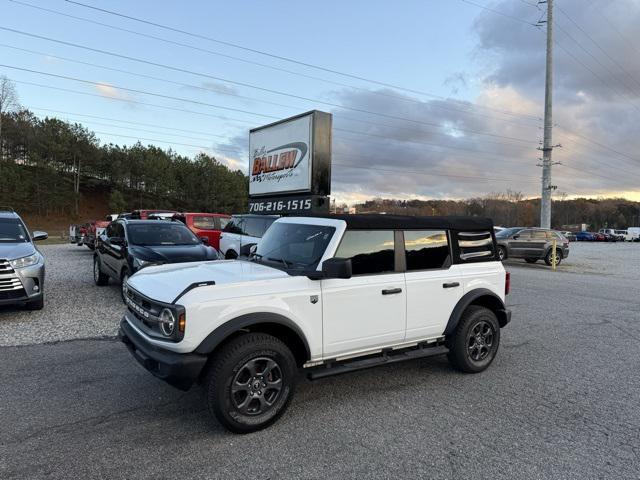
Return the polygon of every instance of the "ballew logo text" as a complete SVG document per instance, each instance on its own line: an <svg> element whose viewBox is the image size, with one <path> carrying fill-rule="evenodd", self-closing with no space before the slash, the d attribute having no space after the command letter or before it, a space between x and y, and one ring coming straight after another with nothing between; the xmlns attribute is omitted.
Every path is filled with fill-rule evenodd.
<svg viewBox="0 0 640 480"><path fill-rule="evenodd" d="M294 171L301 161L306 156L308 149L307 144L302 142L295 142L271 149L267 151L265 147L254 150L251 174L251 182L275 181L278 182L293 175Z"/></svg>

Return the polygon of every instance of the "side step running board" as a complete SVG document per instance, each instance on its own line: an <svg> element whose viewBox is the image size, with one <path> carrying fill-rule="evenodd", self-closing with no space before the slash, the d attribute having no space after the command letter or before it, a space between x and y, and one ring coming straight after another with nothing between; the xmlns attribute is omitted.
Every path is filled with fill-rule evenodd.
<svg viewBox="0 0 640 480"><path fill-rule="evenodd" d="M307 372L307 376L310 380L314 380L382 365L445 354L449 350L443 345L439 345L401 351L387 351L375 357L370 357L362 359L357 359L339 362L334 362L318 367L313 367Z"/></svg>

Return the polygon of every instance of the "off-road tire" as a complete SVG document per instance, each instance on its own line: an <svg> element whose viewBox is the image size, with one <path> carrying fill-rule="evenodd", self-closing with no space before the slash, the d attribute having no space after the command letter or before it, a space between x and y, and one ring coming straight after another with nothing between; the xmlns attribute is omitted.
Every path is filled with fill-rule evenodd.
<svg viewBox="0 0 640 480"><path fill-rule="evenodd" d="M294 356L284 343L273 336L261 333L246 333L235 337L219 348L210 360L207 372L203 381L208 409L211 415L230 431L238 433L250 433L267 427L276 421L285 411L293 397L297 374L297 368ZM279 370L281 387L276 396L272 397L272 406L266 406L263 413L243 413L237 404L250 406L256 402L262 410L263 403L261 399L273 394L273 389L266 388L260 391L261 398L251 399L249 392L254 384L253 378L264 378L259 373L254 377L246 366L252 362L261 362L264 358L275 362ZM243 385L241 374L250 373L246 389L232 393L232 385ZM264 381L276 385L274 373L268 373L269 377Z"/></svg>
<svg viewBox="0 0 640 480"><path fill-rule="evenodd" d="M546 264L546 265L551 266L552 264L552 249L550 249L547 253L544 260ZM556 266L561 264L562 259L562 252L561 250L556 248Z"/></svg>
<svg viewBox="0 0 640 480"><path fill-rule="evenodd" d="M498 255L500 260L503 261L507 259L508 257L506 248L502 246L498 246Z"/></svg>
<svg viewBox="0 0 640 480"><path fill-rule="evenodd" d="M30 301L26 304L26 308L29 310L42 310L44 306L44 294L43 294L36 300Z"/></svg>
<svg viewBox="0 0 640 480"><path fill-rule="evenodd" d="M94 257L94 269L93 273L94 279L94 283L99 286L106 286L110 277L102 272L100 259L98 257Z"/></svg>
<svg viewBox="0 0 640 480"><path fill-rule="evenodd" d="M527 263L534 264L540 259L536 258L525 258L525 260Z"/></svg>
<svg viewBox="0 0 640 480"><path fill-rule="evenodd" d="M456 328L453 333L447 340L447 344L449 348L448 359L451 365L458 370L467 373L478 373L486 369L493 361L498 351L500 339L500 329L498 321L495 314L487 308L475 305L470 305L464 312ZM491 345L486 347L486 354L480 358L474 359L471 352L472 340L477 345L476 336L472 334L478 326L486 326L491 330ZM479 350L472 350L476 352Z"/></svg>

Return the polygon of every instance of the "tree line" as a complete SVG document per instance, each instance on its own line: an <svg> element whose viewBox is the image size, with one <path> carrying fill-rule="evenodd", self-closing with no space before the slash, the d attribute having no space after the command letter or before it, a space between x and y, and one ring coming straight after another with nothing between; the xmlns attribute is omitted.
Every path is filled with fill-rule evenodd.
<svg viewBox="0 0 640 480"><path fill-rule="evenodd" d="M413 200L373 199L356 205L357 212L385 212L389 214L414 215L473 215L491 217L495 225L510 226L539 226L540 198L526 199L521 192L508 191L505 193L493 193L485 196L461 200ZM625 229L631 226L640 226L640 203L620 198L606 199L602 198L596 199L583 198L571 199L562 196L552 202L552 226L557 229L575 230L584 223L591 229L607 228Z"/></svg>
<svg viewBox="0 0 640 480"><path fill-rule="evenodd" d="M233 171L210 155L201 153L191 158L151 145L144 146L139 142L132 146L124 146L109 144L101 145L94 133L79 123L71 123L55 118L39 118L27 109L0 109L0 204L9 205L26 213L44 216L51 214L77 217L81 202L91 195L94 187L110 191L110 207L114 212L128 211L138 208L163 208L187 211L205 211L226 213L241 212L247 208L248 178L239 170Z"/></svg>

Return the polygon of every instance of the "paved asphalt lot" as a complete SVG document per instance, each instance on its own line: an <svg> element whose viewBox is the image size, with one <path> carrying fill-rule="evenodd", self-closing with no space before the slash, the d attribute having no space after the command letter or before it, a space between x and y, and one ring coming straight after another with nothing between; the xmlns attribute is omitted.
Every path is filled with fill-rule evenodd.
<svg viewBox="0 0 640 480"><path fill-rule="evenodd" d="M0 348L0 419L0 478L215 478L269 479L292 478L532 478L621 479L640 478L640 357L637 346L640 339L640 244L572 245L572 256L555 275L541 266L509 262L512 278L512 323L502 331L502 347L494 364L484 374L466 375L453 372L443 357L383 367L313 382L302 381L290 409L278 423L265 431L243 436L229 434L207 417L198 388L184 394L155 379L136 364L123 346L110 338L121 310L115 285L99 290L91 284L91 254L85 247L48 246L43 249L48 260L48 304L43 312L22 312L16 309L0 309L0 339L5 347ZM54 344L24 345L57 340ZM69 339L107 336L92 340Z"/></svg>

